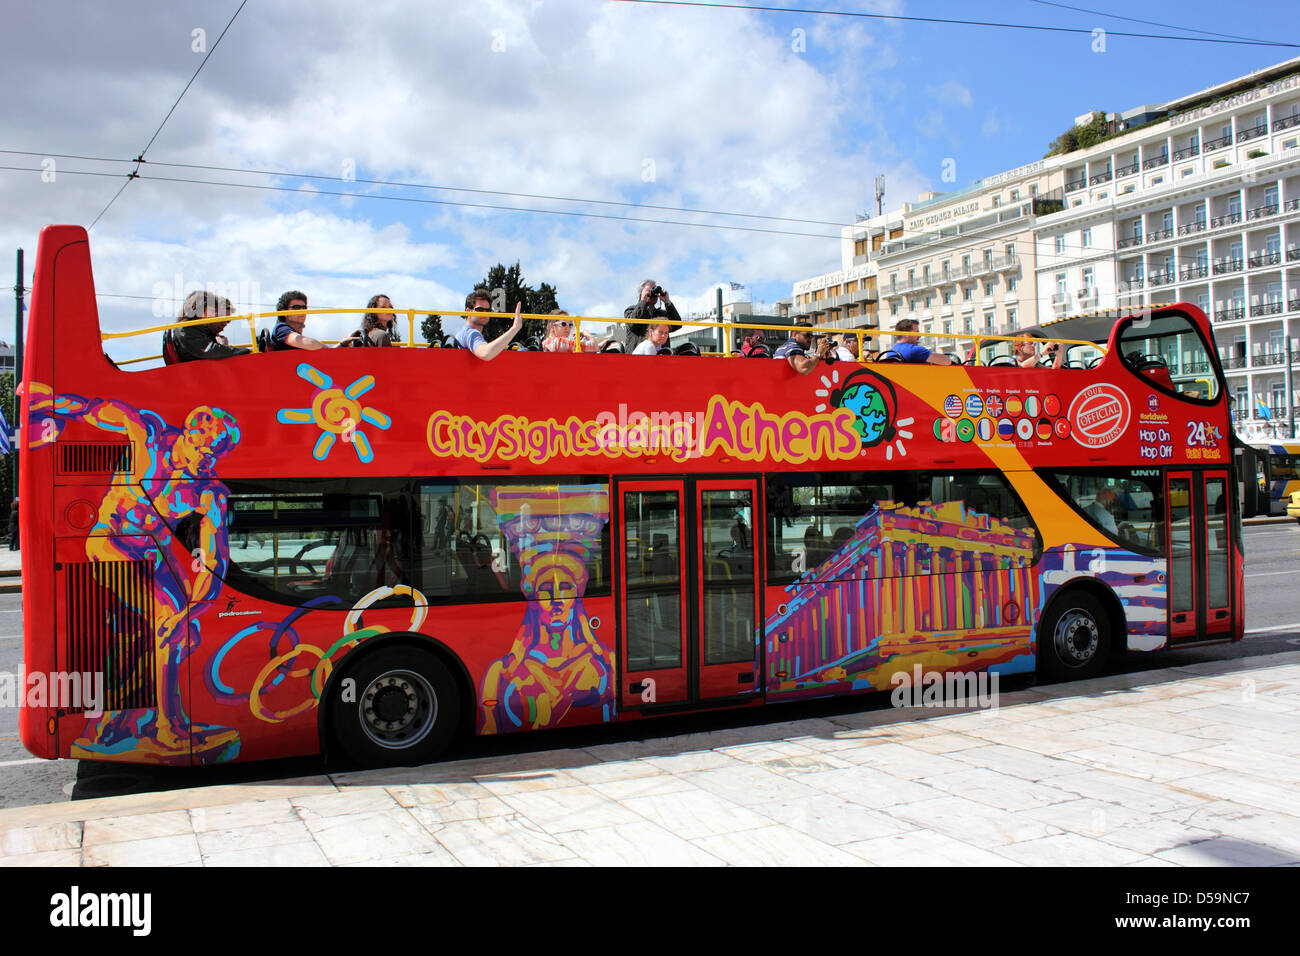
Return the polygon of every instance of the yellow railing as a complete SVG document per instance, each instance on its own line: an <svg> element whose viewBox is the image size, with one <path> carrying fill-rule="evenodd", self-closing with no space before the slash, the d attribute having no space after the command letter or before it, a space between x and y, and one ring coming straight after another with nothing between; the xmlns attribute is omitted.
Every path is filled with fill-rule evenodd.
<svg viewBox="0 0 1300 956"><path fill-rule="evenodd" d="M247 323L250 337L247 345L232 342L232 347L246 347L255 353L260 352L257 337L257 320L292 315L299 316L376 313L405 316L408 329L405 340L393 345L406 348L418 347L415 341L416 316L465 316L465 310L442 310L379 308L331 308L325 309L287 310L175 321L124 332L102 332L101 340L121 339L198 325ZM734 331L773 331L789 335L793 326L682 319L672 322L660 317L648 319L589 316L563 316L572 324L575 338L574 352L582 352L583 324L673 325L723 331L721 352L704 352L700 354L725 357L733 356L732 341ZM873 353L866 349L866 339L887 337L893 340L911 336L952 341L955 349L963 343L974 342L976 364L980 364L980 352L987 344L1001 342L1016 343L1023 335L995 335L923 332L918 331L896 332L874 329L846 329L823 326L796 326L815 335L833 334L857 338L859 364L870 363L878 353L892 347L882 348ZM1107 347L1090 341L1032 337L1035 346L1056 343L1067 347L1087 346L1104 353ZM120 361L119 366L159 360L163 355L150 356ZM521 318L550 322L556 316L524 313ZM497 317L513 320L514 313L475 313L488 318ZM328 345L338 345L336 340L320 340Z"/></svg>

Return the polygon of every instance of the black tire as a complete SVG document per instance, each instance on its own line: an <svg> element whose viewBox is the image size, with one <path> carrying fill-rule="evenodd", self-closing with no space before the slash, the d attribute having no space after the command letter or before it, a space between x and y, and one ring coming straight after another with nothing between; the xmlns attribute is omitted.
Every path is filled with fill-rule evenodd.
<svg viewBox="0 0 1300 956"><path fill-rule="evenodd" d="M1039 675L1051 682L1087 679L1098 675L1104 667L1110 651L1110 617L1097 598L1080 589L1072 589L1056 599L1049 612L1040 623L1037 643Z"/></svg>
<svg viewBox="0 0 1300 956"><path fill-rule="evenodd" d="M461 706L457 684L445 665L430 652L409 646L397 646L368 653L345 672L335 686L330 723L335 740L350 759L365 766L410 765L430 762L444 750L456 732Z"/></svg>

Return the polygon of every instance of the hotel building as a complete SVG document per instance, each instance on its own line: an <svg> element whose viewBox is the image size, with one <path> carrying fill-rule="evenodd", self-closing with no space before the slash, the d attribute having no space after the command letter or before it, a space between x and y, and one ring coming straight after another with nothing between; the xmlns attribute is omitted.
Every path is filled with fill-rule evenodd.
<svg viewBox="0 0 1300 956"><path fill-rule="evenodd" d="M843 228L841 271L796 282L791 314L825 325L890 329L901 317L917 318L924 334L1003 334L1069 315L1107 309L1129 310L1166 302L1191 301L1211 316L1240 431L1246 438L1274 435L1287 410L1285 368L1300 366L1300 62L1298 58L1175 100L1105 116L1105 137L1094 144L992 176L956 193L921 196L921 201ZM849 284L876 290L879 308L850 312ZM1081 127L1095 118L1088 113L1075 121ZM961 343L939 339L945 351ZM1299 390L1290 396L1292 408L1300 404ZM1184 356L1165 356L1174 365Z"/></svg>

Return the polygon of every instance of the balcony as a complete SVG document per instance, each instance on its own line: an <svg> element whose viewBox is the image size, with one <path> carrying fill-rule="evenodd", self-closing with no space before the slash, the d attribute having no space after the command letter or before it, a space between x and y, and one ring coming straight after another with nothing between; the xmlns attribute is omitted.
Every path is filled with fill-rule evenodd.
<svg viewBox="0 0 1300 956"><path fill-rule="evenodd" d="M1130 290L1139 290L1145 288L1145 280L1143 276L1135 275L1125 280Z"/></svg>
<svg viewBox="0 0 1300 956"><path fill-rule="evenodd" d="M1274 215L1279 211L1279 206L1275 203L1270 204L1263 204L1252 208L1247 211L1246 216L1247 220L1259 219Z"/></svg>
<svg viewBox="0 0 1300 956"><path fill-rule="evenodd" d="M1288 301L1287 308L1288 312L1295 312L1300 311L1300 297L1293 297Z"/></svg>
<svg viewBox="0 0 1300 956"><path fill-rule="evenodd" d="M1235 212L1212 218L1210 221L1211 228L1217 228L1222 226L1235 224L1242 221L1242 216L1239 212Z"/></svg>
<svg viewBox="0 0 1300 956"><path fill-rule="evenodd" d="M1179 274L1180 280L1184 282L1206 277L1209 273L1209 269L1208 264L1199 264L1192 266L1185 266L1180 269Z"/></svg>
<svg viewBox="0 0 1300 956"><path fill-rule="evenodd" d="M1277 351L1260 353L1252 356L1251 363L1251 367L1260 367L1281 365L1285 364L1287 355L1285 351Z"/></svg>
<svg viewBox="0 0 1300 956"><path fill-rule="evenodd" d="M1242 130L1237 133L1236 142L1241 143L1246 142L1267 134L1268 130L1267 124L1261 124L1251 128Z"/></svg>
<svg viewBox="0 0 1300 956"><path fill-rule="evenodd" d="M1294 114L1292 116L1273 121L1273 130L1278 131L1297 126L1300 126L1300 114Z"/></svg>
<svg viewBox="0 0 1300 956"><path fill-rule="evenodd" d="M1300 196L1286 201L1283 207L1285 211L1294 211L1300 208Z"/></svg>
<svg viewBox="0 0 1300 956"><path fill-rule="evenodd" d="M1243 260L1239 258L1222 258L1216 260L1213 266L1213 274L1217 276L1242 271L1243 267Z"/></svg>
<svg viewBox="0 0 1300 956"><path fill-rule="evenodd" d="M1219 310L1214 315L1215 322L1228 322L1242 320L1245 316L1245 310L1241 307L1236 308Z"/></svg>
<svg viewBox="0 0 1300 956"><path fill-rule="evenodd" d="M866 303L878 301L878 295L876 290L867 288L854 291L847 294L848 301L852 303Z"/></svg>
<svg viewBox="0 0 1300 956"><path fill-rule="evenodd" d="M1172 271L1160 272L1151 273L1148 277L1148 282L1152 287L1163 285L1173 284L1175 280L1175 273Z"/></svg>
<svg viewBox="0 0 1300 956"><path fill-rule="evenodd" d="M1175 234L1173 228L1153 231L1149 233L1146 240L1148 244L1157 242L1172 238Z"/></svg>
<svg viewBox="0 0 1300 956"><path fill-rule="evenodd" d="M1067 297L1065 293L1058 292L1052 295L1051 300L1052 307L1059 308L1065 305Z"/></svg>
<svg viewBox="0 0 1300 956"><path fill-rule="evenodd" d="M1111 181L1113 177L1112 172L1108 170L1102 173L1094 175L1089 178L1089 185L1094 186L1103 183Z"/></svg>
<svg viewBox="0 0 1300 956"><path fill-rule="evenodd" d="M997 257L993 262L994 271L1010 271L1019 268L1019 261L1018 256L1013 255Z"/></svg>
<svg viewBox="0 0 1300 956"><path fill-rule="evenodd" d="M1145 170L1152 169L1169 164L1169 156L1163 153L1162 155L1148 159L1143 162L1142 167Z"/></svg>
<svg viewBox="0 0 1300 956"><path fill-rule="evenodd" d="M1251 317L1255 317L1281 314L1283 311L1283 303L1280 301L1268 302L1250 306L1250 313Z"/></svg>
<svg viewBox="0 0 1300 956"><path fill-rule="evenodd" d="M1227 369L1242 369L1248 367L1248 360L1246 356L1237 355L1239 356L1230 356L1225 359L1224 366Z"/></svg>
<svg viewBox="0 0 1300 956"><path fill-rule="evenodd" d="M1087 184L1086 178L1081 178L1066 183L1064 188L1066 193L1078 190L1084 188Z"/></svg>
<svg viewBox="0 0 1300 956"><path fill-rule="evenodd" d="M1288 247L1287 254L1287 258L1288 262L1300 260L1300 246L1292 245Z"/></svg>
<svg viewBox="0 0 1300 956"><path fill-rule="evenodd" d="M1117 244L1117 249L1122 250L1133 246L1137 246L1143 243L1143 235L1136 235L1125 238L1119 240Z"/></svg>
<svg viewBox="0 0 1300 956"><path fill-rule="evenodd" d="M1136 161L1130 165L1118 167L1115 171L1116 178L1120 178L1137 173L1139 169L1139 165Z"/></svg>
<svg viewBox="0 0 1300 956"><path fill-rule="evenodd" d="M1204 219L1198 219L1192 222L1180 225L1177 230L1179 236L1186 236L1204 231L1207 227Z"/></svg>
<svg viewBox="0 0 1300 956"><path fill-rule="evenodd" d="M1253 268L1258 267L1276 265L1281 262L1282 256L1281 251L1255 251L1250 254L1248 260L1249 266Z"/></svg>
<svg viewBox="0 0 1300 956"><path fill-rule="evenodd" d="M1200 152L1199 145L1191 145L1185 148L1175 151L1172 158L1177 161L1197 156Z"/></svg>
<svg viewBox="0 0 1300 956"><path fill-rule="evenodd" d="M1210 140L1205 143L1203 148L1206 153L1231 145L1232 141L1231 135L1227 135L1216 139Z"/></svg>

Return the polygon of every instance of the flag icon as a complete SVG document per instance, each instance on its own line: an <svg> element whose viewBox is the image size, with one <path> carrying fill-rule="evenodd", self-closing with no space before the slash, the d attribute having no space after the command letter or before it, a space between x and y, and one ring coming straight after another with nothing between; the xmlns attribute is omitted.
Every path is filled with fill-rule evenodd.
<svg viewBox="0 0 1300 956"><path fill-rule="evenodd" d="M0 408L0 454L8 455L12 449L10 426L2 408Z"/></svg>
<svg viewBox="0 0 1300 956"><path fill-rule="evenodd" d="M1261 396L1256 396L1257 408L1257 416L1266 421L1270 420L1270 413L1268 407Z"/></svg>

